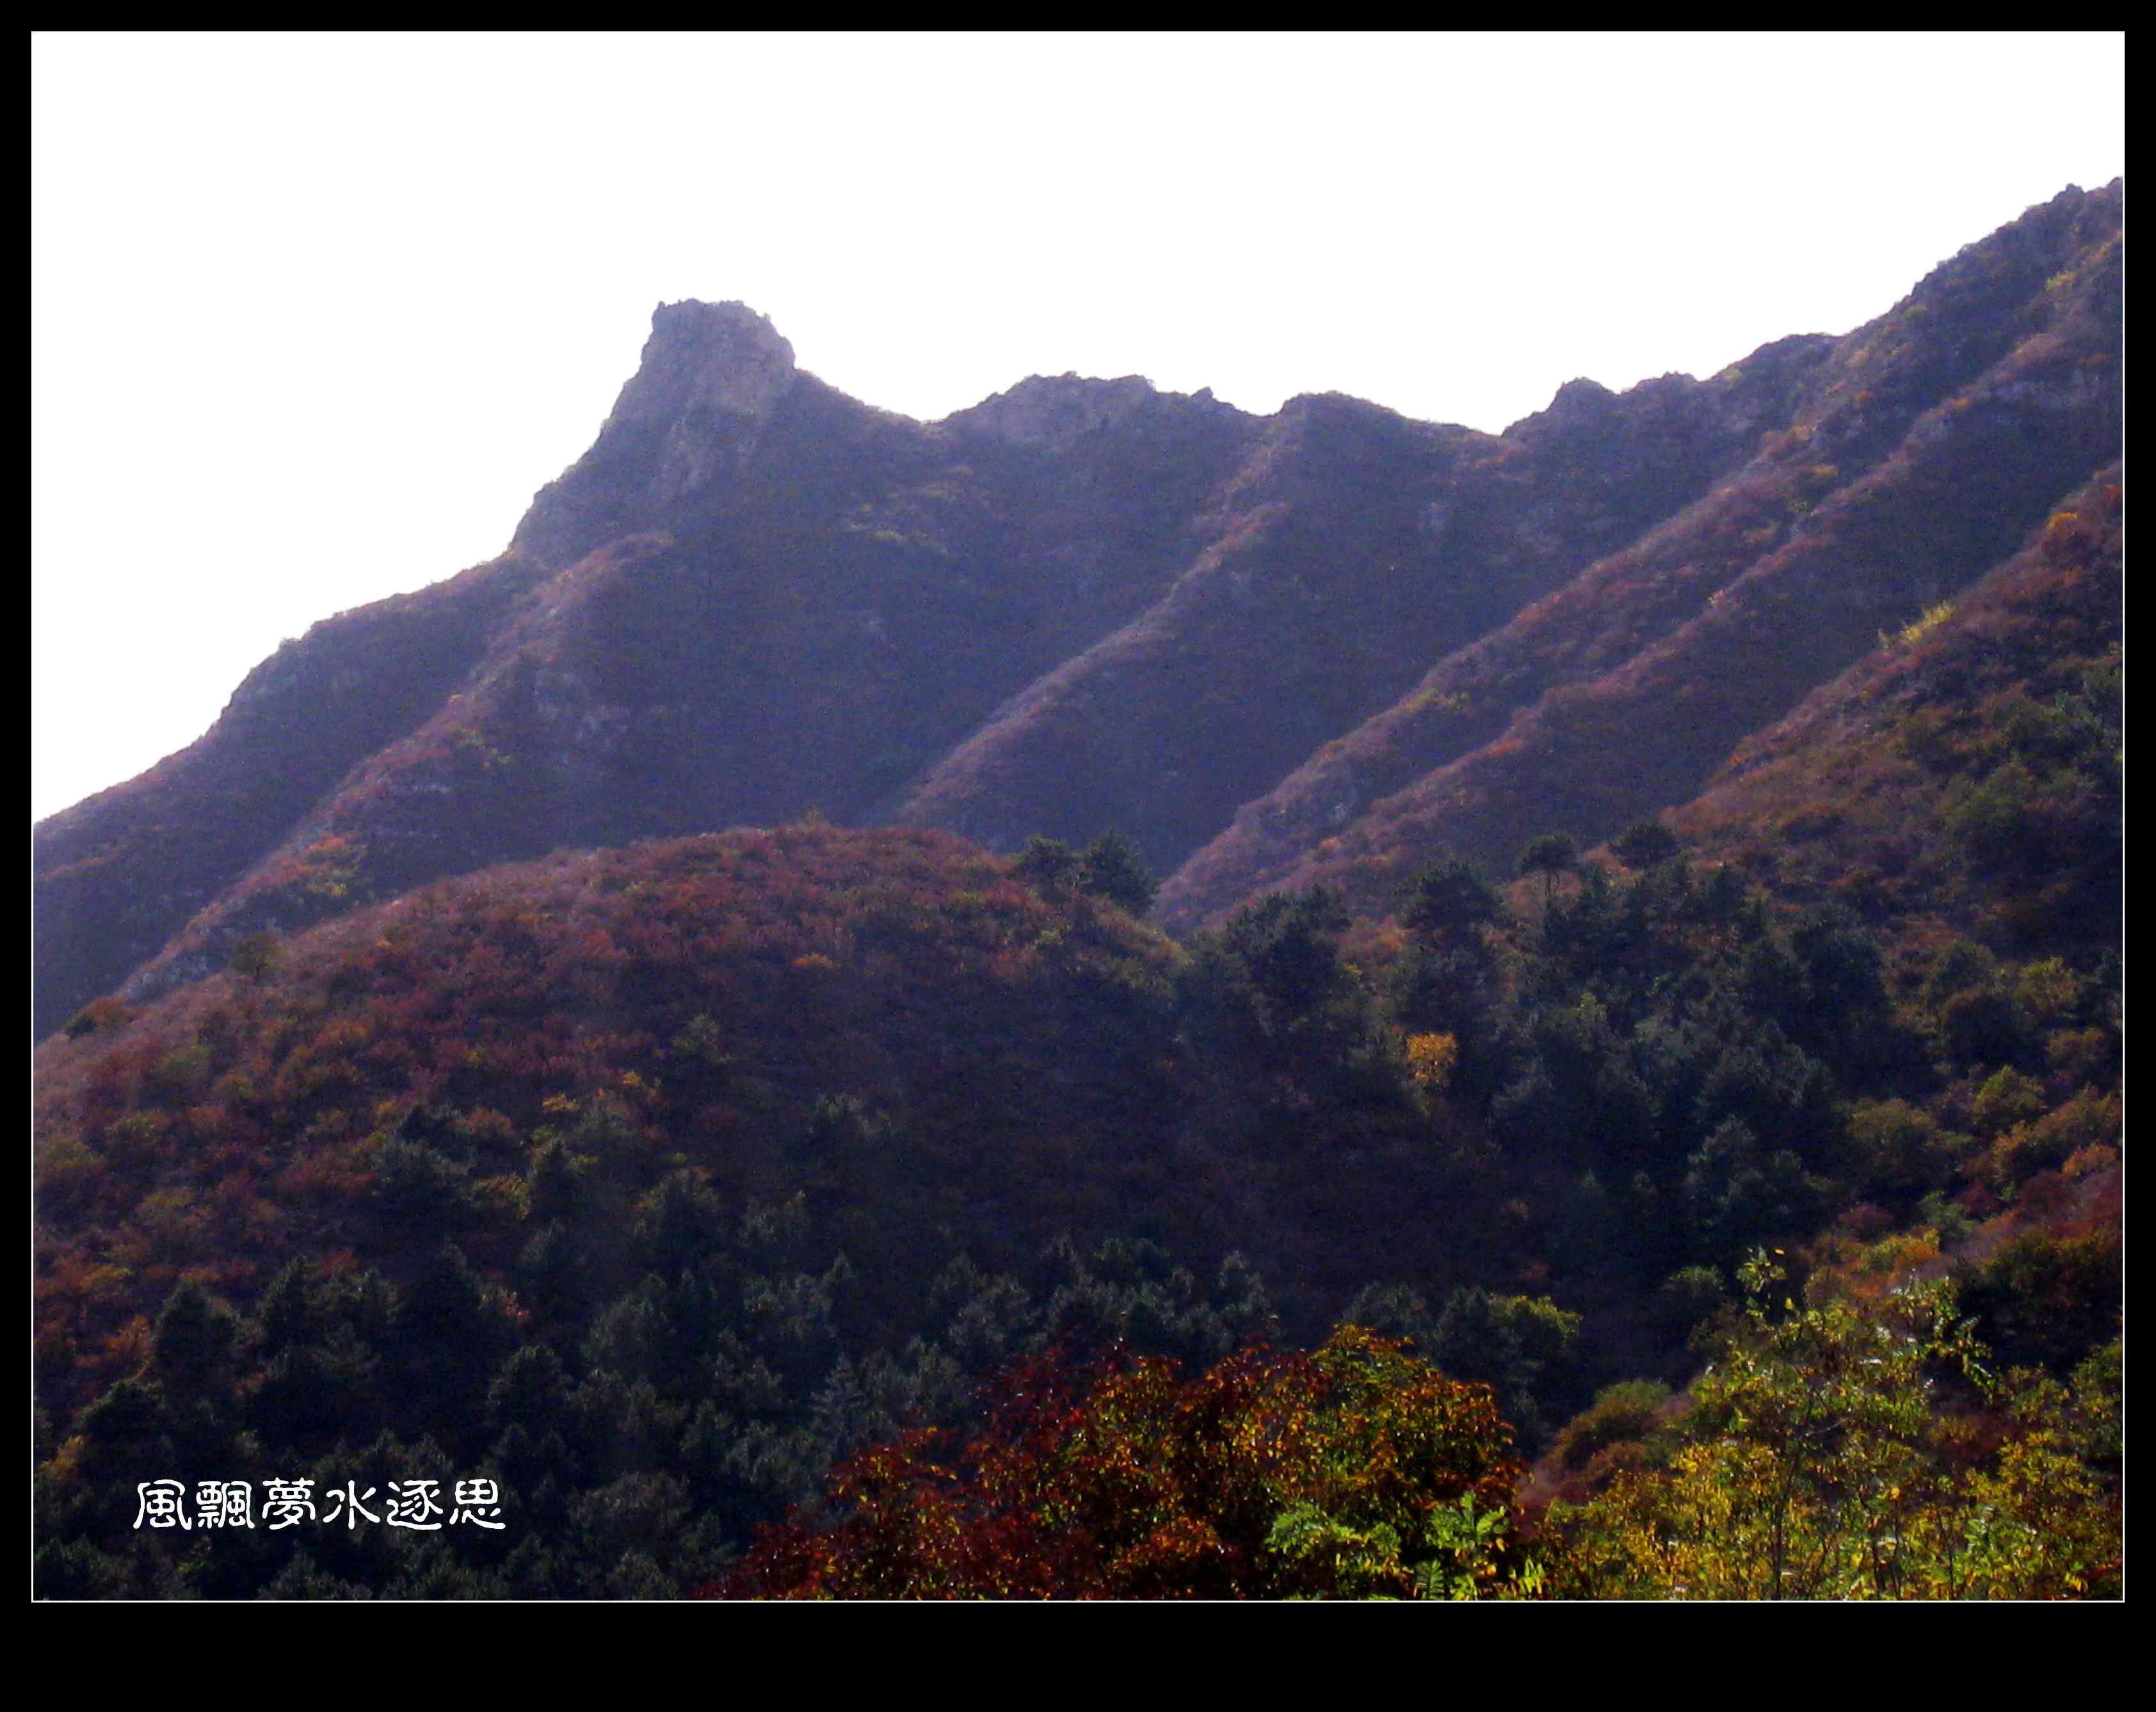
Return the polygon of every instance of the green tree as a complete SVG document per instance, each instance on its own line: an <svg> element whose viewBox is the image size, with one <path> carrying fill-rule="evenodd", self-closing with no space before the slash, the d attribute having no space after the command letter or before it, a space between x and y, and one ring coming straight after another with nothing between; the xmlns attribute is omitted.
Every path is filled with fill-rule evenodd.
<svg viewBox="0 0 2156 1712"><path fill-rule="evenodd" d="M259 931L244 935L234 943L228 958L228 968L251 985L260 986L281 966L285 957L285 946L275 933Z"/></svg>
<svg viewBox="0 0 2156 1712"><path fill-rule="evenodd" d="M1431 864L1419 872L1408 887L1399 919L1404 926L1441 943L1472 943L1478 928L1496 923L1504 916L1502 901L1468 862L1456 857Z"/></svg>
<svg viewBox="0 0 2156 1712"><path fill-rule="evenodd" d="M1699 1380L1666 1467L1627 1472L1586 1507L1553 1509L1559 1591L1592 1596L1720 1598L2056 1597L2105 1592L2116 1584L2118 1515L2100 1473L2075 1453L2078 1418L2096 1419L2095 1407L2034 1374L1996 1380L1948 1280L1907 1284L1872 1305L1840 1298L1801 1308L1778 1291L1785 1274L1764 1251L1755 1251L1739 1272L1749 1298L1743 1328ZM2008 1418L2008 1432L1992 1452L1946 1401L1953 1386L1965 1386L1970 1408L1987 1399Z"/></svg>
<svg viewBox="0 0 2156 1712"><path fill-rule="evenodd" d="M1141 862L1135 843L1122 833L1111 830L1101 833L1077 858L1077 882L1081 891L1104 898L1134 916L1142 916L1151 907L1159 887Z"/></svg>
<svg viewBox="0 0 2156 1712"><path fill-rule="evenodd" d="M1553 900L1558 878L1575 866L1578 849L1571 835L1559 832L1541 834L1529 840L1518 859L1517 871L1522 877L1541 875L1543 884L1543 902L1546 911Z"/></svg>
<svg viewBox="0 0 2156 1712"><path fill-rule="evenodd" d="M1610 849L1631 868L1638 871L1655 867L1676 856L1681 848L1680 840L1661 821L1647 819L1634 824L1610 841Z"/></svg>
<svg viewBox="0 0 2156 1712"><path fill-rule="evenodd" d="M1026 882L1045 889L1060 889L1070 885L1076 877L1081 859L1067 843L1036 834L1030 837L1014 861L1014 871Z"/></svg>

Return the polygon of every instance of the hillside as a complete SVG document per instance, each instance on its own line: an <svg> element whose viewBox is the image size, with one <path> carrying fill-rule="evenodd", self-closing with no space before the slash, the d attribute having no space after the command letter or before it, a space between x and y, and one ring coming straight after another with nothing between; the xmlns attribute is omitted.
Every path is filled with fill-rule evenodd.
<svg viewBox="0 0 2156 1712"><path fill-rule="evenodd" d="M2115 465L2066 500L2030 543L1967 590L1892 631L1856 666L1804 700L1789 717L1748 738L1669 823L1703 855L1734 863L1794 901L1840 900L1892 934L1912 959L1953 937L1979 938L2007 950L2040 947L2089 956L2116 945L2122 873L2122 722L2123 491Z"/></svg>
<svg viewBox="0 0 2156 1712"><path fill-rule="evenodd" d="M1342 884L1364 904L1378 902L1419 865L1445 853L1506 862L1532 834L1557 828L1593 841L1694 793L1732 746L1864 654L1881 627L1897 626L1989 570L2107 461L2119 442L2120 262L2115 194L2065 195L1943 266L1889 315L1839 341L1812 368L1792 417L1714 491L1428 671L1409 696L1315 754L1183 865L1163 889L1162 915L1173 925L1214 918L1272 885Z"/></svg>
<svg viewBox="0 0 2156 1712"><path fill-rule="evenodd" d="M1484 1383L1532 1449L1613 1381L1681 1383L1730 1313L1730 1272L1751 1244L1799 1251L1815 1293L1914 1266L1952 1267L2003 1349L2063 1372L2116 1333L2118 1011L2102 959L1948 946L1897 1000L1871 938L1845 917L1811 913L1779 930L1763 899L1676 856L1630 877L1597 868L1517 910L1438 877L1404 923L1352 928L1323 899L1268 900L1182 950L1094 891L1089 866L1060 877L928 832L798 829L669 841L487 871L346 916L138 1009L105 1000L38 1053L36 1109L39 1585L52 1594L666 1595L708 1583L851 1450L913 1430L964 1422L1006 1363L1141 1352L1203 1364L1256 1341L1309 1344L1337 1320L1409 1339L1450 1377ZM128 1528L139 1471L213 1466L230 1478L391 1480L492 1470L517 1517L512 1540L313 1531L190 1545Z"/></svg>
<svg viewBox="0 0 2156 1712"><path fill-rule="evenodd" d="M957 1410L976 1378L1018 1352L1114 1340L1209 1360L1278 1327L1310 1336L1389 1267L1450 1288L1513 1269L1492 1184L1460 1176L1454 1119L1429 1109L1342 977L1283 1013L1255 955L1199 966L1077 880L1026 882L1004 861L940 833L801 828L678 841L491 870L352 913L139 1010L106 1000L38 1055L38 1357L47 1539L83 1542L46 1565L59 1587L249 1591L295 1568L290 1540L195 1565L127 1545L111 1470L208 1454L249 1478L371 1443L367 1466L489 1458L559 1526L548 1549L572 1559L570 1510L653 1501L704 1516L703 1544L670 1542L665 1575L709 1574L757 1522L809 1494L834 1455L900 1422ZM613 1535L572 1573L563 1591L600 1585L626 1547ZM403 1576L392 1551L334 1571L377 1587ZM536 1372L556 1401L529 1418L503 1397ZM531 1591L554 1572L525 1561L509 1584ZM517 1422L557 1448L502 1437Z"/></svg>

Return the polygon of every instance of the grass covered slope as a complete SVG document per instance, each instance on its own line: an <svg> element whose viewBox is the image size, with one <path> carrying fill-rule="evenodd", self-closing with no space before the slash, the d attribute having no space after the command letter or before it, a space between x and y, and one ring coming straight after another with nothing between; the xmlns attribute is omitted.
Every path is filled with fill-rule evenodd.
<svg viewBox="0 0 2156 1712"><path fill-rule="evenodd" d="M1705 855L1738 863L1793 899L1838 898L1917 948L1952 935L1976 936L2006 950L2032 945L2059 950L2113 945L2121 875L2123 491L2115 467L2068 498L2029 545L1963 594L1883 635L1876 650L1787 717L1742 743L1696 799L1672 813L1670 822Z"/></svg>

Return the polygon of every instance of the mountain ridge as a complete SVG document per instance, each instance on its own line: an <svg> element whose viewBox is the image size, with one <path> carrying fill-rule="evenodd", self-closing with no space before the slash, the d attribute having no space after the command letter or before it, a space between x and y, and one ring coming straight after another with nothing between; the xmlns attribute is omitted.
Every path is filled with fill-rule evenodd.
<svg viewBox="0 0 2156 1712"><path fill-rule="evenodd" d="M1423 423L1335 393L1299 396L1268 418L1142 380L1036 376L932 424L872 409L803 370L770 320L741 304L660 304L642 357L587 453L537 493L504 555L438 585L328 619L256 670L197 744L33 828L36 1033L115 987L141 998L211 971L248 932L295 930L357 899L551 849L787 821L814 808L841 823L935 825L1009 851L1034 833L1078 840L1119 826L1167 882L1161 918L1180 928L1337 866L1316 847L1344 830L1391 864L1363 888L1462 842L1451 822L1399 814L1417 781L1504 740L1509 724L1562 688L1601 681L1675 633L1647 604L1591 597L1660 551L1690 624L1763 552L1778 552L1959 395L1986 420L2064 425L2079 468L1999 434L2020 487L2015 527L2108 460L2115 444L2118 185L2056 198L1943 265L1887 316L1848 336L1781 338L1707 380L1665 375L1619 393L1578 380L1502 434ZM1465 664L1509 645L1530 669L1459 721ZM1782 702L1724 717L1697 777ZM1692 579L1686 530L1724 533L1718 573ZM1966 582L2011 548L1990 537L1937 574ZM1608 815L1666 805L1630 799L1576 815L1581 836L1606 835ZM1821 655L1791 698L1846 661ZM1710 655L1741 638L1708 626Z"/></svg>

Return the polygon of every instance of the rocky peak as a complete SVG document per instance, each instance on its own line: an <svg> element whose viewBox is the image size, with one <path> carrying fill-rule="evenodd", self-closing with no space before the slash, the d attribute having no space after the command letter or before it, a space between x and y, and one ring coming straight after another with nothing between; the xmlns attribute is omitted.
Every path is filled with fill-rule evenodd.
<svg viewBox="0 0 2156 1712"><path fill-rule="evenodd" d="M1616 393L1590 378L1577 378L1560 385L1543 415L1558 427L1604 421L1615 413L1619 400Z"/></svg>
<svg viewBox="0 0 2156 1712"><path fill-rule="evenodd" d="M1137 375L1104 380L1067 373L1059 377L1033 376L950 419L952 426L995 435L1018 444L1063 451L1091 431L1125 420L1156 395L1151 383Z"/></svg>
<svg viewBox="0 0 2156 1712"><path fill-rule="evenodd" d="M747 417L761 422L797 377L793 347L766 317L739 302L711 303L689 300L656 306L638 371L621 392L608 425L670 426L698 416Z"/></svg>
<svg viewBox="0 0 2156 1712"><path fill-rule="evenodd" d="M637 373L624 386L601 434L599 445L657 436L660 452L645 487L649 498L663 503L685 497L748 455L774 409L798 378L793 349L767 318L739 302L709 303L691 300L657 306Z"/></svg>
<svg viewBox="0 0 2156 1712"><path fill-rule="evenodd" d="M668 527L670 508L752 457L779 403L800 378L792 347L766 317L739 302L687 301L656 306L638 368L622 389L593 445L577 463L540 491L516 532L512 546L534 562L560 570L616 537Z"/></svg>
<svg viewBox="0 0 2156 1712"><path fill-rule="evenodd" d="M1598 382L1584 377L1567 381L1558 388L1548 407L1508 425L1502 437L1522 441L1553 439L1566 440L1578 436L1597 437L1614 430L1621 422L1625 409L1620 395Z"/></svg>

